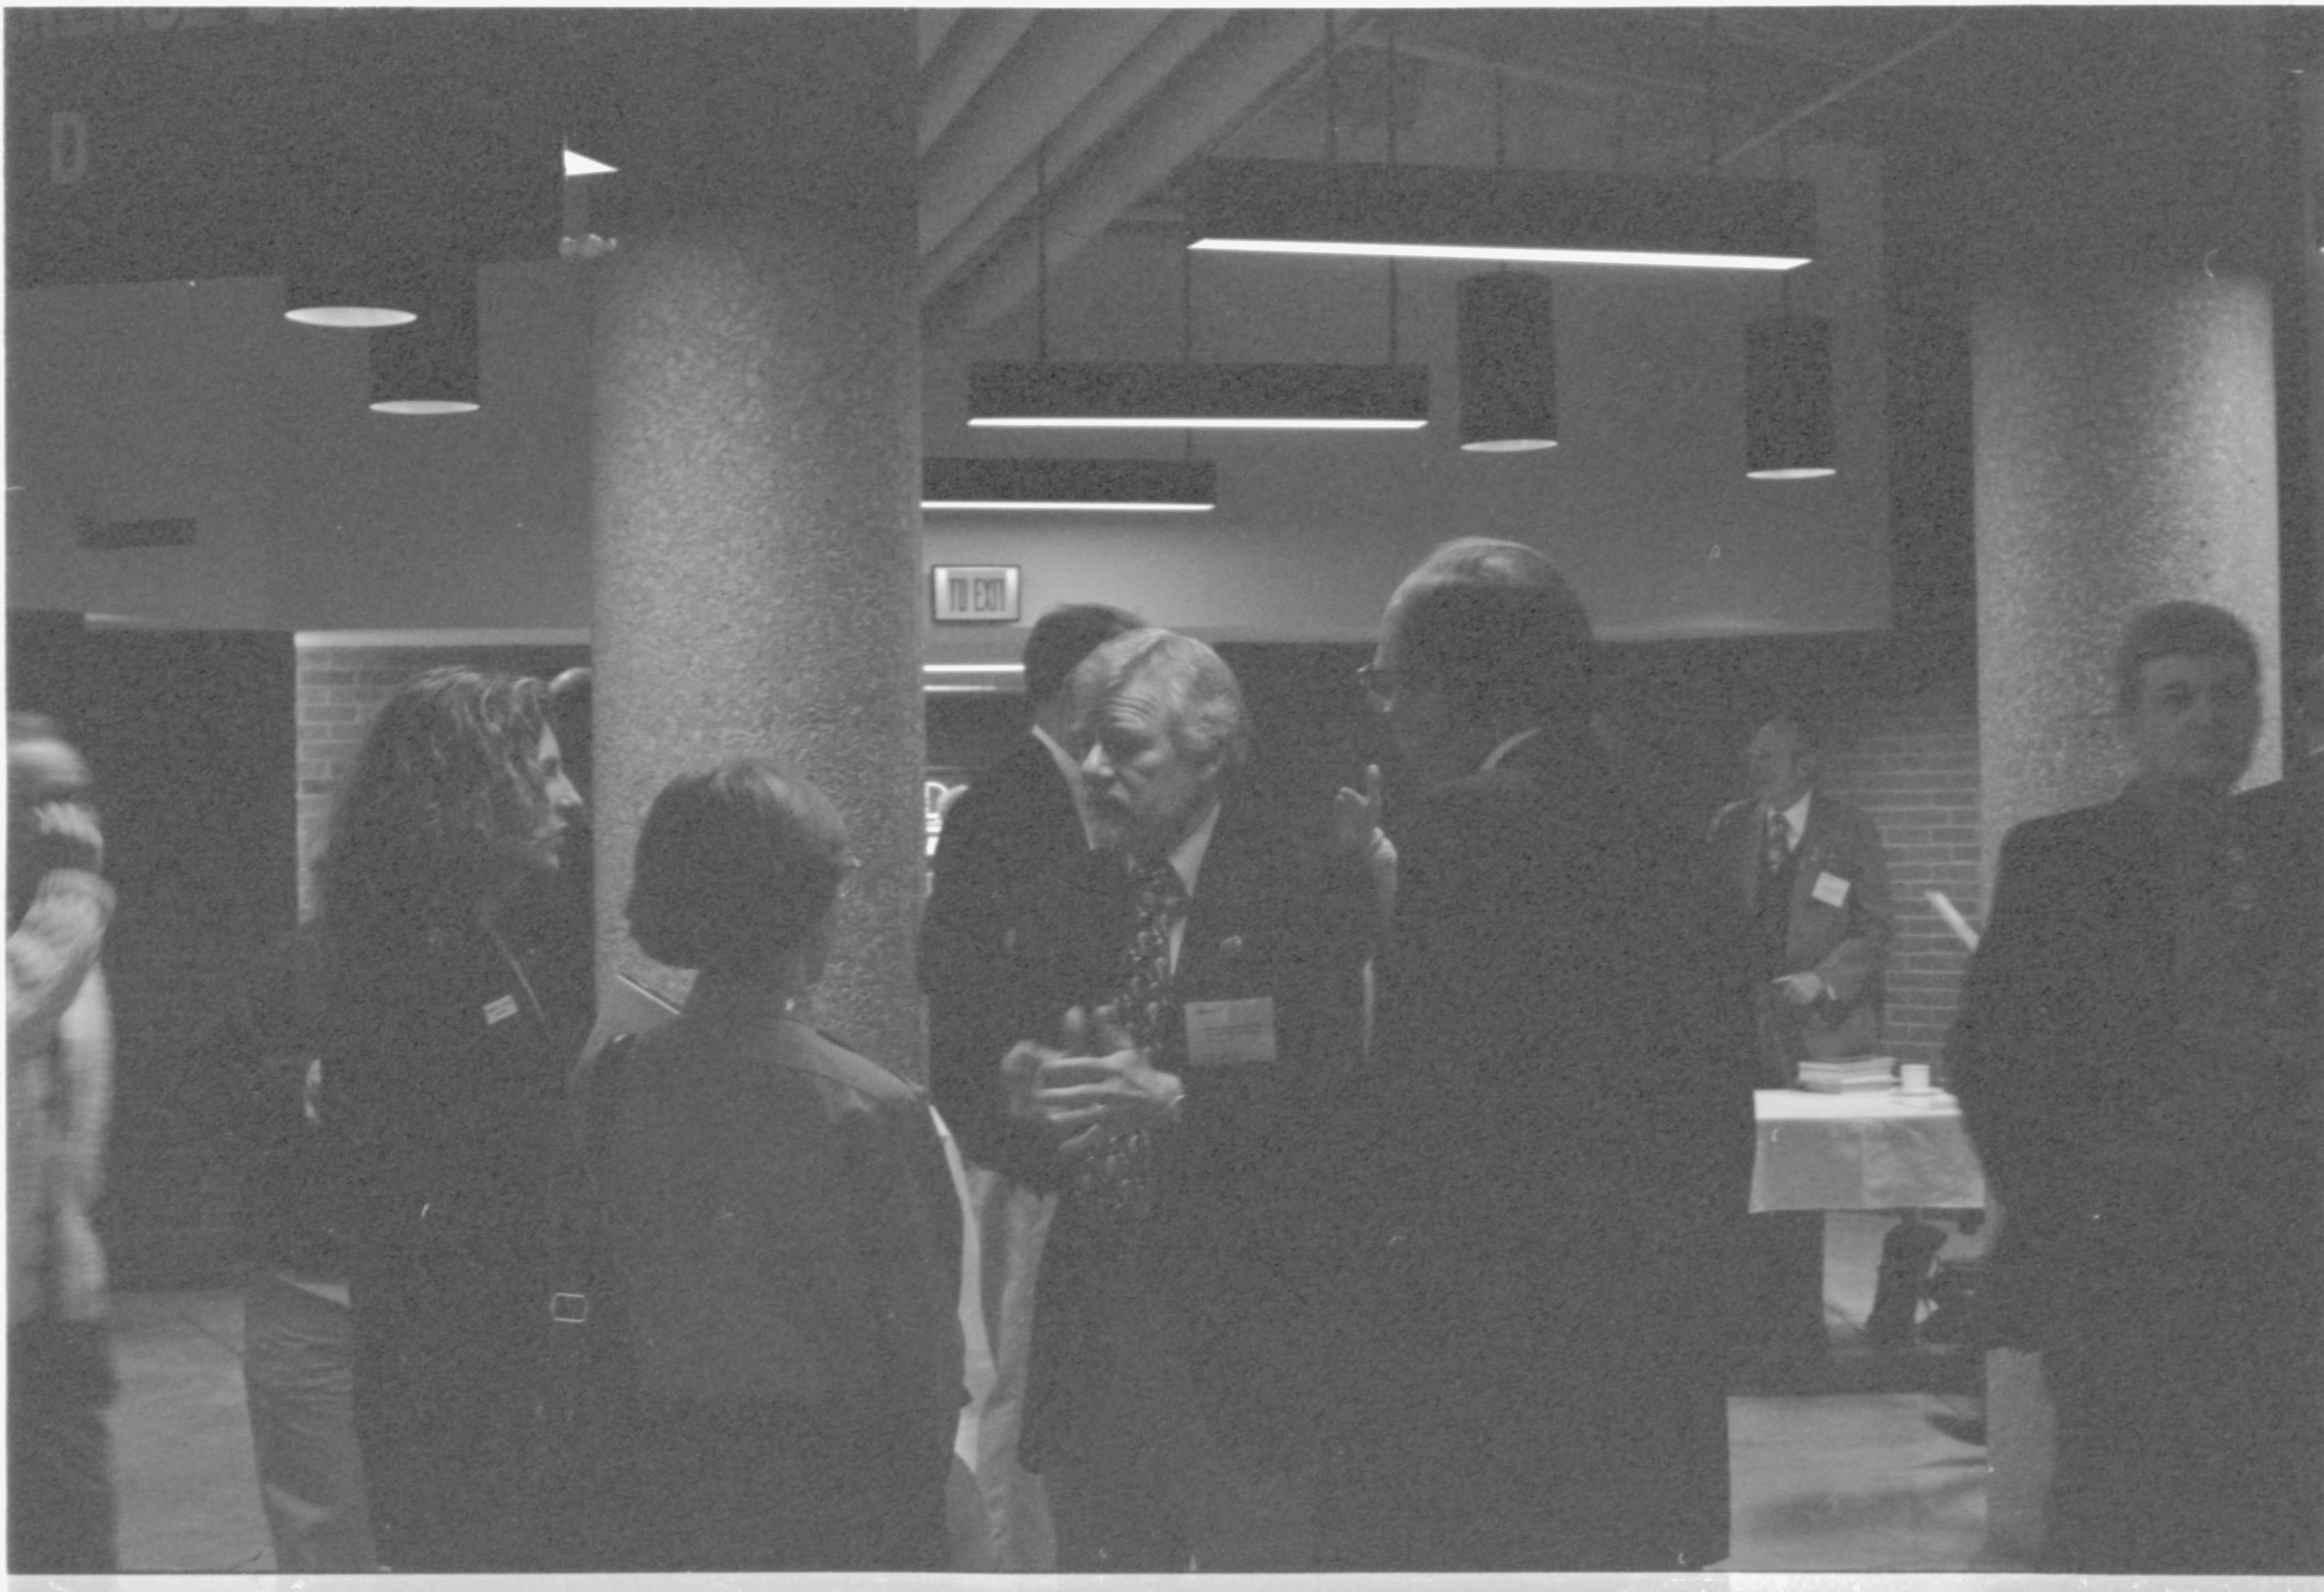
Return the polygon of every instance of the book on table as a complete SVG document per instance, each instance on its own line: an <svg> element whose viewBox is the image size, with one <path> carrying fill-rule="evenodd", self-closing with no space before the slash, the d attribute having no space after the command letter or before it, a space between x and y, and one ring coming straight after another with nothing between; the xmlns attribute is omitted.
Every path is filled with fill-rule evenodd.
<svg viewBox="0 0 2324 1592"><path fill-rule="evenodd" d="M1864 1057L1831 1060L1809 1060L1799 1064L1799 1081L1801 1088L1818 1092L1844 1093L1882 1090L1894 1087L1895 1081L1895 1062L1890 1057Z"/></svg>

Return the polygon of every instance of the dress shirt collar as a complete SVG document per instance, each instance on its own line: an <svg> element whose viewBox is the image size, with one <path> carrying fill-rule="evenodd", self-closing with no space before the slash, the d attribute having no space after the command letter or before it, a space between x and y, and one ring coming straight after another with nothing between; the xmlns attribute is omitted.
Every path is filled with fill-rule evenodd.
<svg viewBox="0 0 2324 1592"><path fill-rule="evenodd" d="M1520 731L1502 741L1483 761L1479 771L1489 771L1498 767L1508 754L1526 741L1538 736L1543 732L1540 726L1530 726Z"/></svg>
<svg viewBox="0 0 2324 1592"><path fill-rule="evenodd" d="M1804 833L1813 793L1811 789L1783 812L1787 832L1787 849L1796 850ZM1761 806L1764 824L1764 814L1772 810L1762 802Z"/></svg>
<svg viewBox="0 0 2324 1592"><path fill-rule="evenodd" d="M1065 780L1084 833L1085 847L1093 847L1094 842L1086 790L1080 776L1078 765L1068 750L1037 722L1029 727L1029 733L1047 750Z"/></svg>
<svg viewBox="0 0 2324 1592"><path fill-rule="evenodd" d="M1218 820L1220 803L1214 800L1204 816L1172 852L1169 860L1191 899L1196 891L1199 874Z"/></svg>

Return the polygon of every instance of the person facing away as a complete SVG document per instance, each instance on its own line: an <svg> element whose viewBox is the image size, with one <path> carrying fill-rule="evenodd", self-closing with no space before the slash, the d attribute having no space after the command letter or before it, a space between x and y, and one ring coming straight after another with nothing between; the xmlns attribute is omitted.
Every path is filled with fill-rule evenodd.
<svg viewBox="0 0 2324 1592"><path fill-rule="evenodd" d="M1314 1122L1333 1079L1351 1064L1360 1035L1360 964L1375 907L1361 863L1288 835L1240 785L1250 732L1237 681L1215 651L1191 638L1148 628L1117 636L1087 657L1073 675L1074 732L1096 850L1069 858L1036 894L1019 934L1024 976L981 1048L1001 1056L1015 1113L1043 1134L1051 1158L1037 1175L1062 1190L1039 1275L1023 1453L1045 1480L1056 1524L1059 1568L1068 1571L1257 1571L1307 1569L1313 1555L1312 1486L1321 1393L1312 1354L1329 1263Z"/></svg>
<svg viewBox="0 0 2324 1592"><path fill-rule="evenodd" d="M967 1206L978 1237L977 1294L993 1372L974 1412L973 1473L985 1519L985 1570L1050 1571L1056 1568L1055 1533L1040 1478L1021 1469L1018 1457L1038 1259L1055 1209L1054 1159L1040 1128L1010 1116L998 1055L977 1049L1019 979L1019 938L1040 880L1089 847L1073 732L1069 680L1074 667L1097 646L1141 624L1133 614L1098 603L1054 607L1035 622L1023 651L1024 680L1033 715L1026 733L994 764L980 772L945 810L918 942L918 977L928 998L932 1096L967 1162Z"/></svg>
<svg viewBox="0 0 2324 1592"><path fill-rule="evenodd" d="M2317 836L2312 805L2261 793L2229 801L2252 757L2260 717L2258 649L2240 621L2215 605L2172 601L2134 614L2116 651L2116 720L2135 771L2114 800L2019 824L2004 840L1987 926L1970 964L1947 1049L1955 1090L2002 1213L1987 1287L1998 1342L2040 1353L2057 1434L2039 1569L2074 1573L2311 1573L2324 1570L2317 1351L2324 1321L2319 1249L2319 1064Z"/></svg>
<svg viewBox="0 0 2324 1592"><path fill-rule="evenodd" d="M521 1569L531 1552L522 1492L547 1275L548 1181L557 1148L572 1024L545 1004L532 973L532 955L506 932L506 912L532 879L556 869L581 800L564 773L537 681L447 667L425 672L395 691L377 713L337 799L318 870L328 997L320 1125L346 1169L356 1419L378 1551L387 1569L475 1571Z"/></svg>
<svg viewBox="0 0 2324 1592"><path fill-rule="evenodd" d="M638 946L659 962L697 971L678 1018L594 1058L581 1091L610 1090L610 1128L590 1167L634 1349L639 1396L617 1510L627 1541L610 1569L645 1570L935 1570L945 1569L945 1486L963 1393L958 1300L960 1225L951 1177L923 1091L805 1023L795 1008L824 971L854 863L839 815L814 785L756 759L675 778L654 800L640 834L627 916Z"/></svg>
<svg viewBox="0 0 2324 1592"><path fill-rule="evenodd" d="M1342 1409L1325 1473L1321 1564L1335 1569L1672 1569L1709 1564L1726 1553L1727 1447L1716 1277L1721 1210L1743 1208L1753 1143L1741 986L1723 906L1694 890L1695 860L1640 818L1591 729L1591 634L1587 612L1555 572L1508 556L1526 579L1480 579L1450 557L1422 565L1391 596L1367 680L1420 793L1395 820L1399 876L1387 943L1378 962L1375 1056L1331 1135L1353 1213L1341 1329L1326 1341Z"/></svg>
<svg viewBox="0 0 2324 1592"><path fill-rule="evenodd" d="M90 1214L102 1192L113 1088L111 1015L99 957L116 897L102 873L104 847L88 763L44 715L9 714L7 1146L9 1257L8 1447L8 1566L13 1571L98 1574L116 1569L115 1510L106 1410L116 1391L108 1338L106 1258Z"/></svg>

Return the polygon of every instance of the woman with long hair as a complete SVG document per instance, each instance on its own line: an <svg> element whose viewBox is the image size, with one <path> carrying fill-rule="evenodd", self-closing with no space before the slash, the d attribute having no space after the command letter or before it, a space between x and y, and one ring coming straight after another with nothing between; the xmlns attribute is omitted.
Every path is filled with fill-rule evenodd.
<svg viewBox="0 0 2324 1592"><path fill-rule="evenodd" d="M521 1475L547 1291L547 1192L558 1143L571 1028L562 1014L544 1008L529 964L537 953L504 933L507 909L528 886L555 869L581 801L564 772L537 681L447 667L418 676L379 710L338 799L318 870L330 1013L322 1124L346 1161L357 1422L381 1560L388 1569L483 1571L525 1568Z"/></svg>

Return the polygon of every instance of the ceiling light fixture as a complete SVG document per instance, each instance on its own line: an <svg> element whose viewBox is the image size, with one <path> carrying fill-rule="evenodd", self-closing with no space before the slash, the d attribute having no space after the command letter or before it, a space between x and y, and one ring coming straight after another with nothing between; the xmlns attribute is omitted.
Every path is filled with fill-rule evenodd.
<svg viewBox="0 0 2324 1592"><path fill-rule="evenodd" d="M1794 278L1783 279L1779 312L1753 320L1745 330L1746 474L1753 480L1805 480L1836 474L1831 359L1831 324L1822 317L1794 312L1793 306ZM1779 174L1789 176L1789 140L1778 141Z"/></svg>
<svg viewBox="0 0 2324 1592"><path fill-rule="evenodd" d="M1555 447L1557 441L1555 371L1551 281L1541 273L1507 271L1466 278L1455 289L1462 449L1480 452L1523 452Z"/></svg>
<svg viewBox="0 0 2324 1592"><path fill-rule="evenodd" d="M1720 178L1262 160L1212 161L1196 171L1188 198L1196 250L1532 263L1585 263L1784 271L1809 262L1815 249L1814 195L1809 184Z"/></svg>
<svg viewBox="0 0 2324 1592"><path fill-rule="evenodd" d="M1754 319L1746 330L1747 476L1758 480L1801 480L1836 474L1830 359L1831 326L1823 317L1785 312Z"/></svg>
<svg viewBox="0 0 2324 1592"><path fill-rule="evenodd" d="M370 329L407 325L415 319L424 286L422 275L405 262L389 259L353 244L342 249L315 253L293 264L285 275L285 317L302 325L341 329Z"/></svg>
<svg viewBox="0 0 2324 1592"><path fill-rule="evenodd" d="M982 428L1201 429L1417 430L1427 423L1427 367L1395 364L1391 297L1390 358L1385 365L1197 363L1194 357L1194 314L1191 255L1181 255L1181 358L1174 362L1051 362L1047 357L1046 271L1046 145L1036 151L1037 209L1036 358L1031 362L982 361L969 366L967 424Z"/></svg>
<svg viewBox="0 0 2324 1592"><path fill-rule="evenodd" d="M428 416L472 412L481 408L475 274L474 267L466 265L443 272L429 290L419 318L411 324L383 329L369 340L370 408L382 414Z"/></svg>
<svg viewBox="0 0 2324 1592"><path fill-rule="evenodd" d="M1209 512L1216 507L1216 466L1209 462L1143 459L991 458L928 458L923 462L923 509L939 511L1016 511L1120 512Z"/></svg>
<svg viewBox="0 0 2324 1592"><path fill-rule="evenodd" d="M1456 332L1461 406L1461 446L1465 451L1496 453L1538 451L1557 446L1554 341L1552 284L1545 272L1514 272L1505 264L1494 273L1464 279L1456 287ZM1506 170L1507 148L1504 73L1495 71L1493 94L1494 170Z"/></svg>
<svg viewBox="0 0 2324 1592"><path fill-rule="evenodd" d="M1198 428L1418 429L1427 423L1427 371L1425 366L1262 363L979 362L968 371L970 425L979 427Z"/></svg>

